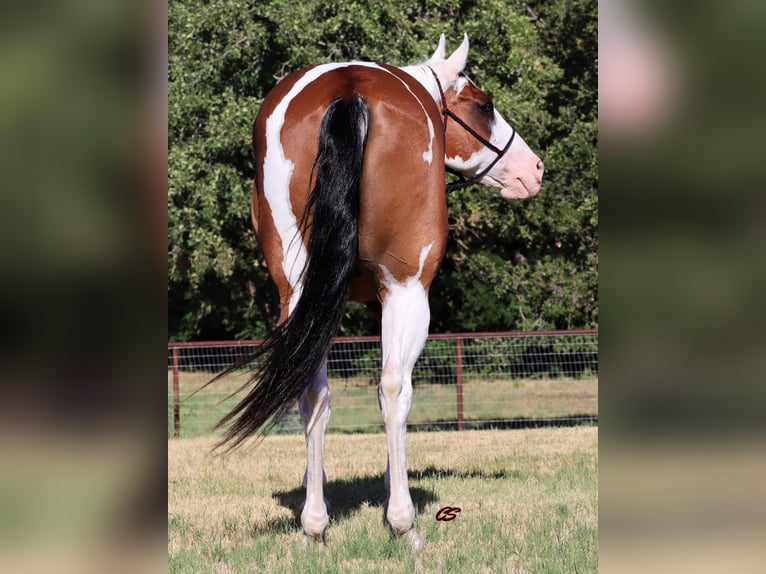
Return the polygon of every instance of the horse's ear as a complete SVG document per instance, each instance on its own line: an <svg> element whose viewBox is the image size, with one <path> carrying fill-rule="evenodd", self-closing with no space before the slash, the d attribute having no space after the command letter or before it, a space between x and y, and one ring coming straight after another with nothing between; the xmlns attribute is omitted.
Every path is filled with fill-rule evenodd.
<svg viewBox="0 0 766 574"><path fill-rule="evenodd" d="M446 62L445 70L450 79L456 78L459 73L464 69L466 64L469 46L469 42L467 34L464 34L464 38L463 41L456 51L450 55Z"/></svg>
<svg viewBox="0 0 766 574"><path fill-rule="evenodd" d="M445 39L445 35L442 33L440 37L438 45L435 51L430 59L433 60L443 60L446 58L445 45L446 41Z"/></svg>

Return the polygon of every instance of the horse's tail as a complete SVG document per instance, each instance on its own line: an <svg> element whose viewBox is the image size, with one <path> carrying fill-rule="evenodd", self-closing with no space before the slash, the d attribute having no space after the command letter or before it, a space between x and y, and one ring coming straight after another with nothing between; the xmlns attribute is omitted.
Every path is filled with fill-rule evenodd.
<svg viewBox="0 0 766 574"><path fill-rule="evenodd" d="M363 157L369 122L369 109L365 101L358 96L348 101L338 98L330 104L321 124L318 155L314 163L315 185L309 197L301 223L303 230L310 225L307 262L302 277L303 287L296 305L287 319L248 360L260 359L260 364L248 384L255 384L247 395L215 427L220 428L231 423L218 446L228 445L231 450L249 437L258 433L262 437L295 402L321 367L340 324L348 292L350 276L358 255L358 233L359 189ZM230 372L247 361L241 361L225 372Z"/></svg>

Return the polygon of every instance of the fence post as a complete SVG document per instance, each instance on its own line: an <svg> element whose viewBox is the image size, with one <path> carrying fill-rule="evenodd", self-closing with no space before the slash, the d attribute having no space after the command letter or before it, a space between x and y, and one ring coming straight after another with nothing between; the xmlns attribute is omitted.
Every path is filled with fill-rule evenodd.
<svg viewBox="0 0 766 574"><path fill-rule="evenodd" d="M174 438L180 438L180 398L179 379L178 356L178 348L173 346L172 351L173 386L174 402Z"/></svg>
<svg viewBox="0 0 766 574"><path fill-rule="evenodd" d="M463 357L462 348L462 338L458 337L456 340L456 370L457 414L457 430L462 431L464 427L463 402L463 366L462 361Z"/></svg>

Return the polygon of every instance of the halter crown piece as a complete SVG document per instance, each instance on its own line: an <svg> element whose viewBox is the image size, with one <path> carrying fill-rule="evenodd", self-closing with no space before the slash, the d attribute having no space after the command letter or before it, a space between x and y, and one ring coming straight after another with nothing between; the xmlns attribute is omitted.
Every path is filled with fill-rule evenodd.
<svg viewBox="0 0 766 574"><path fill-rule="evenodd" d="M428 66L437 84L441 101L441 110L443 117L443 126L445 137L448 118L451 118L477 140L496 154L495 159L484 169L480 172L467 179L460 174L450 169L448 170L462 179L446 185L446 192L448 193L468 186L482 179L496 164L505 154L509 149L515 137L516 133L515 129L511 127L513 133L502 150L493 144L476 131L459 117L448 107L445 95L440 81L434 70Z"/></svg>

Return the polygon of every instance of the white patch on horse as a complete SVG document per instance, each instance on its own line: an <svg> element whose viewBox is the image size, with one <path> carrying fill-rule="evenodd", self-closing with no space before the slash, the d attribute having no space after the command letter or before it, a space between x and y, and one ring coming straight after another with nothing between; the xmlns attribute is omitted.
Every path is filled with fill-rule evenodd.
<svg viewBox="0 0 766 574"><path fill-rule="evenodd" d="M495 159L496 155L493 151L483 146L466 159L460 156L446 157L445 163L449 168L460 171L464 173L478 172ZM494 115L491 125L491 132L489 141L499 149L503 149L513 134L513 129L495 109ZM517 133L509 152L519 146L516 140L521 140Z"/></svg>
<svg viewBox="0 0 766 574"><path fill-rule="evenodd" d="M398 285L406 287L412 286L415 282L419 282L424 266L426 257L427 257L433 245L433 242L422 248L419 258L419 266L416 275L409 277L404 283L397 281L386 267L384 264L378 264L384 276L384 286L389 287L392 285Z"/></svg>
<svg viewBox="0 0 766 574"><path fill-rule="evenodd" d="M464 158L459 155L445 158L445 164L450 168L465 174L470 174L478 172L485 166L489 164L495 157L495 153L483 146L481 149L471 154L468 158Z"/></svg>
<svg viewBox="0 0 766 574"><path fill-rule="evenodd" d="M433 158L433 143L435 135L434 127L430 117L427 116L427 120L429 132L429 147L427 151L423 152L422 156L424 160L427 164L431 165Z"/></svg>
<svg viewBox="0 0 766 574"><path fill-rule="evenodd" d="M417 273L402 282L396 280L384 265L380 265L387 293L383 303L381 325L382 370L378 392L379 402L385 425L389 460L384 480L389 494L386 518L396 533L407 538L416 549L422 545L422 540L413 528L415 510L407 484L406 442L405 438L407 418L412 404L412 371L427 339L430 316L427 293L420 281L426 259L432 247L432 243L422 248Z"/></svg>
<svg viewBox="0 0 766 574"><path fill-rule="evenodd" d="M298 232L297 221L290 202L290 181L295 164L286 158L280 136L289 104L307 85L325 73L341 65L335 64L325 64L313 68L297 81L277 105L266 121L266 138L267 142L263 168L264 177L263 184L264 196L269 205L275 226L281 240L283 256L282 267L290 285L294 290L290 306L291 312L300 295L300 288L296 289L307 258L307 253Z"/></svg>
<svg viewBox="0 0 766 574"><path fill-rule="evenodd" d="M426 259L433 246L433 242L421 248L418 271L415 275L408 278L404 282L397 281L383 263L379 265L384 276L383 283L388 292L386 300L393 294L399 302L398 304L403 310L420 308L423 299L427 302L427 295L420 281ZM430 317L423 317L406 312L409 321L416 326L415 331L427 330ZM382 360L384 367L390 357L384 354ZM408 303L411 299L413 304Z"/></svg>
<svg viewBox="0 0 766 574"><path fill-rule="evenodd" d="M460 75L455 82L455 86L454 88L457 94L460 94L464 88L470 84L474 84L466 75Z"/></svg>

